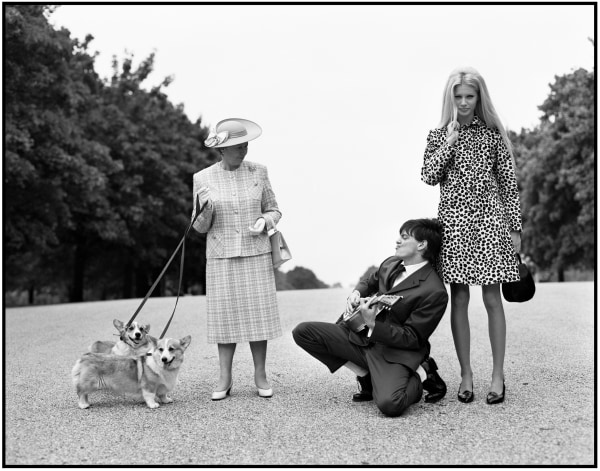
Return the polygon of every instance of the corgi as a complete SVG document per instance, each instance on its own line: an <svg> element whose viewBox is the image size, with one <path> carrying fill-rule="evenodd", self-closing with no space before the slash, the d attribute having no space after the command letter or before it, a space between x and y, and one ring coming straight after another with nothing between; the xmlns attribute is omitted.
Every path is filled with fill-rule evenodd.
<svg viewBox="0 0 600 471"><path fill-rule="evenodd" d="M150 324L141 324L135 321L127 327L119 319L114 319L113 324L120 334L120 339L118 342L106 341L96 341L89 347L89 351L93 353L110 353L123 356L134 355L144 355L152 348L146 337L150 330Z"/></svg>
<svg viewBox="0 0 600 471"><path fill-rule="evenodd" d="M79 399L78 404L81 409L87 409L90 405L88 398L89 394L99 390L107 390L117 394L141 396L149 408L153 409L159 407L157 400L165 404L174 402L168 395L175 388L180 368L184 359L184 353L191 341L191 336L187 336L179 340L170 338L158 340L148 334L147 338L151 346L151 351L144 356L123 356L110 353L84 353L74 366L71 375Z"/></svg>

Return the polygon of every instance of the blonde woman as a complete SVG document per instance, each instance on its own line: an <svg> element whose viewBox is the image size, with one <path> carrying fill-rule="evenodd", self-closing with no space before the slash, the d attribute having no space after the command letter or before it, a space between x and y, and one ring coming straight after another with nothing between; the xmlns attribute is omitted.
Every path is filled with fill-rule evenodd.
<svg viewBox="0 0 600 471"><path fill-rule="evenodd" d="M520 252L521 213L512 148L506 132L494 108L483 77L472 67L463 67L452 72L447 81L443 97L442 118L437 128L429 132L421 175L423 181L430 185L441 185L438 218L443 228L442 246L438 266L440 274L451 289L451 326L456 350L461 369L461 381L457 398L464 403L473 401L473 373L470 362L470 329L468 317L469 285L480 285L487 314L493 361L492 377L486 400L489 405L504 402L505 392L504 363L506 339L506 324L499 284L519 280L519 273L515 253Z"/></svg>
<svg viewBox="0 0 600 471"><path fill-rule="evenodd" d="M267 398L274 395L266 376L267 341L282 335L278 309L270 242L267 231L275 227L281 216L265 165L244 161L248 150L248 142L260 136L262 131L258 124L248 120L235 118L221 121L205 142L206 146L220 149L221 161L193 175L193 196L206 206L193 226L199 233L207 233L206 266L207 331L209 343L218 343L220 375L212 400L220 400L230 395L233 383L232 364L237 343L249 342L254 364L254 378L258 396Z"/></svg>

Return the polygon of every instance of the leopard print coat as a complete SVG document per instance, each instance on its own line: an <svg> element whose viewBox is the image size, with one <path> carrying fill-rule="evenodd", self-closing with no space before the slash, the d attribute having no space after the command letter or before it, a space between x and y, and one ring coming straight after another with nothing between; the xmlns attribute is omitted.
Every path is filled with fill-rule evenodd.
<svg viewBox="0 0 600 471"><path fill-rule="evenodd" d="M443 228L442 246L437 265L438 270L445 283L460 283L470 285L485 285L519 280L518 265L509 231L521 231L520 201L513 160L498 130L487 127L479 117L475 116L471 124L460 126L458 140L452 147L447 144L445 127L429 131L421 175L422 180L429 185L440 184L440 200L438 210L438 218Z"/></svg>

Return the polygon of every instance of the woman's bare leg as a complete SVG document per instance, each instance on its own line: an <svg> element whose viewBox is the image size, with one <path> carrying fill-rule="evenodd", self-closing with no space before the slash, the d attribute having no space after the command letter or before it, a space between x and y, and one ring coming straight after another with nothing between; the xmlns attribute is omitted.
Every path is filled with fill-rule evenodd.
<svg viewBox="0 0 600 471"><path fill-rule="evenodd" d="M459 392L463 392L466 390L471 390L473 382L473 374L470 363L470 327L468 317L468 306L470 298L469 286L465 284L453 283L450 285L451 291L451 327L455 348L461 369L461 382Z"/></svg>
<svg viewBox="0 0 600 471"><path fill-rule="evenodd" d="M488 316L488 325L493 361L492 382L491 380L490 392L494 392L501 394L503 390L504 374L503 368L505 355L506 343L506 324L505 317L500 290L500 284L482 285L482 292L484 304L486 308Z"/></svg>
<svg viewBox="0 0 600 471"><path fill-rule="evenodd" d="M232 366L233 358L236 347L236 343L231 343L223 344L219 343L218 348L220 371L219 381L216 387L215 391L225 391L231 385L232 379Z"/></svg>
<svg viewBox="0 0 600 471"><path fill-rule="evenodd" d="M266 367L267 341L258 341L250 342L250 347L253 359L255 371L255 383L258 388L265 389L269 389L270 387L266 377Z"/></svg>

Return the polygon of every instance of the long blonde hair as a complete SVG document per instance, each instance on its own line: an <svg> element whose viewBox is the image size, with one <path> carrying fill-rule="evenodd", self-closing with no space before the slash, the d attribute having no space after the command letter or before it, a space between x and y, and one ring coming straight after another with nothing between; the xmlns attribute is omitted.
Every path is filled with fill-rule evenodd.
<svg viewBox="0 0 600 471"><path fill-rule="evenodd" d="M484 121L487 126L494 129L498 129L512 157L512 145L505 129L500 120L491 100L487 87L483 78L477 70L471 67L460 67L451 72L445 87L443 98L442 114L439 127L445 127L452 122L456 120L456 107L454 101L454 96L455 88L460 85L467 85L473 87L478 93L478 100L476 105L475 114Z"/></svg>

